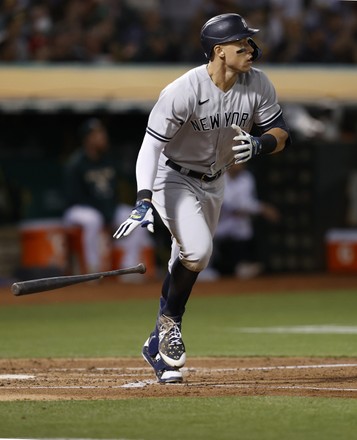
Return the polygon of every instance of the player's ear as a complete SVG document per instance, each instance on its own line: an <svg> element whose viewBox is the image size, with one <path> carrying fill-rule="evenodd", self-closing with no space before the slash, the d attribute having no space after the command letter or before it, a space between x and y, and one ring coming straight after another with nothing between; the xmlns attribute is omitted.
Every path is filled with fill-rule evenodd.
<svg viewBox="0 0 357 440"><path fill-rule="evenodd" d="M224 58L225 54L221 45L216 45L213 50L216 56L220 57L221 59Z"/></svg>

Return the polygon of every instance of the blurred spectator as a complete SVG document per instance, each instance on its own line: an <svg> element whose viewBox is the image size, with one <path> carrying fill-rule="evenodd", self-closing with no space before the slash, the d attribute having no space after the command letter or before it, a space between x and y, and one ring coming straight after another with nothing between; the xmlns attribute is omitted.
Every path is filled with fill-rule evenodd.
<svg viewBox="0 0 357 440"><path fill-rule="evenodd" d="M27 46L29 58L38 61L44 61L49 59L50 55L50 34L53 24L48 6L44 4L36 4L31 10L29 14L29 29L28 46Z"/></svg>
<svg viewBox="0 0 357 440"><path fill-rule="evenodd" d="M21 217L22 193L21 189L17 183L12 179L8 179L0 165L0 225L8 224L19 221Z"/></svg>
<svg viewBox="0 0 357 440"><path fill-rule="evenodd" d="M225 194L219 222L214 239L214 249L210 264L210 269L205 275L218 273L219 276L236 276L242 278L250 278L259 275L264 269L259 259L258 251L255 239L254 219L259 216L272 223L277 223L280 219L280 214L274 206L258 199L257 194L255 178L251 171L249 171L245 164L239 164L230 168L225 175Z"/></svg>
<svg viewBox="0 0 357 440"><path fill-rule="evenodd" d="M160 0L160 9L163 19L167 21L167 23L171 30L179 34L183 32L190 32L190 26L194 20L194 19L200 12L209 2L202 0L192 0L185 3L185 7L182 7L182 3L175 0ZM201 26L202 28L202 21Z"/></svg>
<svg viewBox="0 0 357 440"><path fill-rule="evenodd" d="M352 170L348 177L347 184L347 198L348 196L346 222L348 226L356 228L357 226L357 170Z"/></svg>
<svg viewBox="0 0 357 440"><path fill-rule="evenodd" d="M5 62L22 61L26 61L28 58L26 33L25 32L27 24L26 17L24 11L19 10L14 10L14 13L8 13L3 17L0 38L0 60Z"/></svg>
<svg viewBox="0 0 357 440"><path fill-rule="evenodd" d="M164 62L168 63L178 61L178 47L175 47L173 41L170 30L158 11L153 10L151 11L147 11L142 21L142 28L144 37L141 46L140 56L137 61L144 62Z"/></svg>
<svg viewBox="0 0 357 440"><path fill-rule="evenodd" d="M100 236L106 227L111 238L113 232L131 213L132 205L120 204L118 198L118 175L110 149L108 134L104 125L97 119L88 119L80 128L82 144L81 148L73 153L65 167L64 184L67 206L63 216L66 226L76 225L82 227L83 247L87 271L94 272L100 270L101 266L99 247L100 243ZM138 233L126 237L121 241L113 240L112 244L121 248L123 256L121 267L130 267L139 263L142 250L153 246L146 228L139 228Z"/></svg>
<svg viewBox="0 0 357 440"><path fill-rule="evenodd" d="M25 61L109 63L122 62L162 62L195 63L203 61L201 52L196 49L199 43L195 29L213 15L229 12L237 12L245 16L254 27L259 28L258 45L263 48L263 57L260 62L289 63L329 63L352 64L357 63L357 2L333 0L293 0L187 0L183 3L173 0L152 0L144 2L140 0L69 0L65 1L41 0L35 2L28 0L9 0L0 4L0 61L8 63ZM177 44L188 39L187 44Z"/></svg>

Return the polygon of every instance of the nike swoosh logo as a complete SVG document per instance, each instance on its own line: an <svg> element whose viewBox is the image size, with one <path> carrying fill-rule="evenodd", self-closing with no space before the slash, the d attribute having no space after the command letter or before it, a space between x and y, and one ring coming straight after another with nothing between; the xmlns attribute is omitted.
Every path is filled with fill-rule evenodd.
<svg viewBox="0 0 357 440"><path fill-rule="evenodd" d="M209 101L209 99L204 100L206 101L202 101L200 100L198 101L198 105L202 105Z"/></svg>

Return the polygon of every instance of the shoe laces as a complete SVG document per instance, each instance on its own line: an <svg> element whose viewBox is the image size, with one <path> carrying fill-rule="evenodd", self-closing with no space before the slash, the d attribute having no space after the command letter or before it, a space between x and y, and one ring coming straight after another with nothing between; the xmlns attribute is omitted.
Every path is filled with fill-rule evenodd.
<svg viewBox="0 0 357 440"><path fill-rule="evenodd" d="M170 345L182 345L181 333L179 324L172 319L166 316L162 315L163 317L162 321L160 324L160 333L161 339L164 335L168 334L168 337Z"/></svg>

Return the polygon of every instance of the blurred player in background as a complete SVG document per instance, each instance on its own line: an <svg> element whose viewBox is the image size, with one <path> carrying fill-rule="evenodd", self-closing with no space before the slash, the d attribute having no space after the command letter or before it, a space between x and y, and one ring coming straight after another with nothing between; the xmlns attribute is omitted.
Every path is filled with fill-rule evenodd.
<svg viewBox="0 0 357 440"><path fill-rule="evenodd" d="M280 213L272 204L262 201L258 198L255 177L251 171L243 163L235 165L229 169L225 175L225 193L220 216L214 239L214 249L210 267L218 271L219 275L228 276L234 275L241 278L251 278L260 274L264 269L262 264L259 260L255 231L254 221L258 216L274 224L280 221Z"/></svg>
<svg viewBox="0 0 357 440"><path fill-rule="evenodd" d="M132 210L131 206L119 203L118 192L118 174L113 157L110 152L110 146L107 129L99 119L93 118L84 122L79 130L82 146L69 159L65 167L64 178L64 185L67 207L63 216L65 225L69 226L73 225L80 226L82 230L83 249L87 272L98 272L101 268L100 237L104 227L112 231L114 226L125 220ZM120 247L123 252L122 267L128 267L136 265L140 259L141 249L152 246L152 239L145 228L120 242L115 241L115 246Z"/></svg>
<svg viewBox="0 0 357 440"><path fill-rule="evenodd" d="M183 379L180 369L185 363L186 354L181 332L182 320L190 294L200 272L206 268L210 260L213 246L212 241L218 221L224 194L224 172L234 164L243 162L260 155L281 152L289 137L288 132L273 85L262 71L252 68L253 63L262 53L251 37L259 30L250 28L239 14L224 14L212 18L201 29L201 41L208 63L192 69L164 88L150 114L146 131L136 163L137 197L136 204L129 218L119 227L114 236L119 239L139 230L144 226L153 232L153 210L154 206L172 236L172 245L168 271L162 287L159 312L154 330L144 344L142 352L145 359L153 368L160 383L179 382ZM260 130L261 136L253 137L249 133L254 123Z"/></svg>

